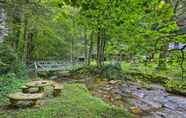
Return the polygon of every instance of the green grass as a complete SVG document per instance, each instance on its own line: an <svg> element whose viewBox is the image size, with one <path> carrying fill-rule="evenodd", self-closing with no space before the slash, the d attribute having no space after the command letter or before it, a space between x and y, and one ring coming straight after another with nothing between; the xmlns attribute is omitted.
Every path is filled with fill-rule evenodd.
<svg viewBox="0 0 186 118"><path fill-rule="evenodd" d="M156 70L157 64L153 63L146 64L148 65L146 66L142 63L133 64L124 62L123 63L122 61L121 66L124 72L128 72L132 71L141 72L141 73L153 75L158 76L167 77L171 79L174 79L182 75L180 75L181 71L181 67L180 69L179 65L168 65L167 63L167 68L166 70L162 70L160 71ZM185 64L184 66L186 66Z"/></svg>
<svg viewBox="0 0 186 118"><path fill-rule="evenodd" d="M156 70L157 65L158 64L154 62L152 63L148 63L145 67L144 63L138 63L134 64L126 62L127 61L122 61L121 64L122 70L125 72L132 72L130 71L140 72L146 74L154 75L159 76L171 78L174 78L172 79L180 77L181 79L181 69L179 64L175 62L172 64L167 64L166 70L162 70L160 71ZM106 61L104 62L106 66L106 64L108 64L112 63L110 61ZM93 61L92 60L91 65L96 65L96 63L97 62ZM186 69L186 63L184 63L185 71ZM184 76L186 76L185 74Z"/></svg>
<svg viewBox="0 0 186 118"><path fill-rule="evenodd" d="M130 115L126 110L118 108L112 107L108 104L104 102L99 98L94 97L92 96L84 85L76 84L64 84L64 89L61 96L56 98L51 98L47 100L48 105L44 105L39 108L33 108L19 109L9 112L1 112L0 110L0 118L128 118L131 116Z"/></svg>
<svg viewBox="0 0 186 118"><path fill-rule="evenodd" d="M186 90L186 80L179 79L177 80L170 80L166 82L165 87L170 88L174 88L178 90Z"/></svg>

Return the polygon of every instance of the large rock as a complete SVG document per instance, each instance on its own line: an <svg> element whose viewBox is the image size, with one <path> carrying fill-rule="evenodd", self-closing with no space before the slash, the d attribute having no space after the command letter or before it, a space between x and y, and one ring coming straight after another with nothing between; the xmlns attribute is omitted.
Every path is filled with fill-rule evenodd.
<svg viewBox="0 0 186 118"><path fill-rule="evenodd" d="M3 6L0 2L0 44L2 42L4 38L7 34L8 32L8 28L6 28L5 18L6 20L5 13L5 9L4 11Z"/></svg>
<svg viewBox="0 0 186 118"><path fill-rule="evenodd" d="M184 97L172 95L166 92L165 88L159 85L153 85L149 84L147 87L143 87L139 84L131 83L130 82L128 86L125 82L121 87L122 97L124 97L124 99L127 99L131 102L128 102L137 108L141 110L140 111L145 113L145 115L142 115L142 118L186 118L186 98ZM130 94L135 97L129 97L126 95L124 94Z"/></svg>

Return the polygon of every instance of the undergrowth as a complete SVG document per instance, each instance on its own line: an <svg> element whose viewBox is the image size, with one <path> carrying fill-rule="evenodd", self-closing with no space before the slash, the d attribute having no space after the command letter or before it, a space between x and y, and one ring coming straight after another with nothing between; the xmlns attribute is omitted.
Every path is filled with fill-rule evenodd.
<svg viewBox="0 0 186 118"><path fill-rule="evenodd" d="M82 75L90 77L94 77L92 78L97 77L102 79L113 80L119 80L126 79L125 74L122 69L120 65L121 64L112 65L114 64L107 64L100 68L96 68L98 67L91 65L93 66L88 66L81 68L80 68L76 70L71 72L73 74L71 75L77 77Z"/></svg>
<svg viewBox="0 0 186 118"><path fill-rule="evenodd" d="M21 79L17 79L16 75L12 73L11 74L7 74L7 75L0 76L0 104L5 102L6 100L7 102L7 98L6 95L11 92L15 92L19 87L20 89L20 86L22 86L25 80Z"/></svg>

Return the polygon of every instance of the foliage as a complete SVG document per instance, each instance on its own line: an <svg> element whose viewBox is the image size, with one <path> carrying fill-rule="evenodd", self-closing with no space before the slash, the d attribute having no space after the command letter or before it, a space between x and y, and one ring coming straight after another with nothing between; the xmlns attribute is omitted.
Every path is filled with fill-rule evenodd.
<svg viewBox="0 0 186 118"><path fill-rule="evenodd" d="M124 71L126 78L130 79L128 80L136 81L140 81L148 83L157 83L163 85L167 82L166 81L170 79L171 78L175 78L175 76L173 75L168 75L167 73L175 74L178 72L174 72L173 73L172 68L167 69L169 70L158 72L159 71L155 70L156 66L156 64L151 63L146 66L143 64L134 64L123 62L122 61L121 66L123 71Z"/></svg>
<svg viewBox="0 0 186 118"><path fill-rule="evenodd" d="M28 79L29 78L28 75L28 69L26 65L19 61L17 61L16 64L15 64L12 72L15 73L17 79Z"/></svg>
<svg viewBox="0 0 186 118"><path fill-rule="evenodd" d="M73 75L78 78L83 78L91 76L110 80L113 79L129 79L136 81L141 80L149 82L153 82L163 84L168 88L172 88L181 90L185 90L185 80L167 80L169 77L174 78L180 74L179 69L175 66L181 63L184 67L185 62L180 61L180 54L176 51L171 51L167 48L170 42L180 42L185 43L186 34L178 34L179 29L177 15L180 14L175 7L183 5L172 5L173 0L63 0L7 0L2 3L7 14L6 23L9 28L9 33L5 41L0 46L0 74L4 76L0 76L0 98L4 98L4 95L10 92L20 86L24 78L28 78L27 73L30 62L37 60L61 60L73 63L81 59L87 62L91 60L96 62L98 66L92 66L88 65L73 72ZM120 109L112 108L101 100L91 96L86 88L81 85L66 85L62 97L49 101L49 105L43 106L36 111L33 109L20 110L11 114L3 113L4 117L32 117L36 118L45 117L84 117L123 117L124 111ZM125 61L125 64L107 64L112 61ZM54 73L48 72L37 74L46 77ZM7 73L16 73L11 75ZM108 63L104 63L105 59Z"/></svg>
<svg viewBox="0 0 186 118"><path fill-rule="evenodd" d="M171 58L172 63L171 61L172 64L168 64L167 68L166 70L162 70L160 71L156 70L156 63L154 62L149 63L146 65L143 63L134 63L136 64L125 62L124 60L121 64L122 70L125 72L130 72L143 73L149 75L153 75L151 76L157 77L159 76L165 78L171 78L175 79L177 78L181 78L181 69L177 64L176 60L172 59Z"/></svg>
<svg viewBox="0 0 186 118"><path fill-rule="evenodd" d="M6 95L11 92L15 92L18 88L22 86L24 82L24 80L18 79L17 79L15 74L8 74L6 75L0 76L0 103L2 103L7 100L6 97L7 99Z"/></svg>
<svg viewBox="0 0 186 118"><path fill-rule="evenodd" d="M0 74L5 74L10 71L12 71L12 70L15 65L17 58L17 56L14 50L8 46L4 44L0 44Z"/></svg>
<svg viewBox="0 0 186 118"><path fill-rule="evenodd" d="M179 90L186 90L186 80L178 79L175 80L174 78L174 80L170 80L166 81L165 87Z"/></svg>
<svg viewBox="0 0 186 118"><path fill-rule="evenodd" d="M163 2L159 0L153 0L149 1L145 0L113 1L105 0L82 0L74 1L67 0L63 1L57 0L42 0L38 2L32 1L34 2L19 0L9 0L7 4L8 23L11 30L8 39L9 43L16 49L20 57L24 58L28 61L39 59L58 59L62 60L73 61L80 56L87 57L86 52L93 52L95 54L100 52L103 58L108 58L108 54L117 54L121 52L125 53L130 59L140 55L140 58L144 56L153 54L158 55L162 52L162 47L167 46L169 42L176 41L180 41L184 42L184 36L171 35L174 31L178 29L176 21L173 17L175 12L170 2ZM153 59L162 63L166 62L166 59L161 59L161 56L157 56ZM101 45L99 45L98 35L101 35ZM99 60L98 55L93 59ZM94 31L94 37L90 36ZM90 40L94 40L92 44ZM91 54L88 56L91 58Z"/></svg>
<svg viewBox="0 0 186 118"><path fill-rule="evenodd" d="M93 79L95 78L96 79L97 77L102 79L113 80L122 80L126 79L125 74L120 66L120 64L114 64L116 65L110 64L106 64L102 67L100 68L96 68L98 67L93 65L89 66L85 66L76 70L75 70L70 73L72 73L72 77L73 76L76 78L78 78L78 75L81 79L81 76L90 77Z"/></svg>
<svg viewBox="0 0 186 118"><path fill-rule="evenodd" d="M166 84L164 85L167 91L174 94L179 95L186 96L186 81L182 79L172 79L174 80L170 80L166 81Z"/></svg>
<svg viewBox="0 0 186 118"><path fill-rule="evenodd" d="M125 110L113 107L112 107L101 100L101 99L91 96L85 86L78 84L64 84L64 89L61 96L57 98L53 98L47 101L47 105L41 106L40 108L34 109L19 109L16 113L16 111L10 113L0 112L0 114L1 118L9 117L10 118L26 118L24 117L33 118L62 118L60 117L67 118L78 118L76 117L84 118L88 118L86 117L93 118L100 118L104 117L109 118L115 117L118 118L122 118L124 117L129 118L130 114L125 111Z"/></svg>
<svg viewBox="0 0 186 118"><path fill-rule="evenodd" d="M17 54L14 49L6 44L0 44L0 74L2 74L6 75L8 73L15 73L17 78L23 79L27 78L27 70L26 65L23 64L18 58Z"/></svg>
<svg viewBox="0 0 186 118"><path fill-rule="evenodd" d="M121 80L125 79L125 76L123 71L120 65L121 64L114 64L116 65L110 64L106 65L105 65L99 70L101 70L100 74L105 78L109 80L112 80L117 79Z"/></svg>

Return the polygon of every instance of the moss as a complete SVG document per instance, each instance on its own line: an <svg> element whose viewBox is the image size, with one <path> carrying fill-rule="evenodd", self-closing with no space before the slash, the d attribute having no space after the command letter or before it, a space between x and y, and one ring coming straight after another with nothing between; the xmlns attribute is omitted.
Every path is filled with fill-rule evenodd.
<svg viewBox="0 0 186 118"><path fill-rule="evenodd" d="M180 95L182 95L186 96L186 80L178 79L176 80L170 80L166 81L166 84L164 85L168 92Z"/></svg>
<svg viewBox="0 0 186 118"><path fill-rule="evenodd" d="M165 84L168 79L169 81L169 78L161 76L159 76L151 74L147 74L140 72L131 71L129 72L124 73L127 75L129 79L134 81L139 80L152 83L156 83L164 85Z"/></svg>

